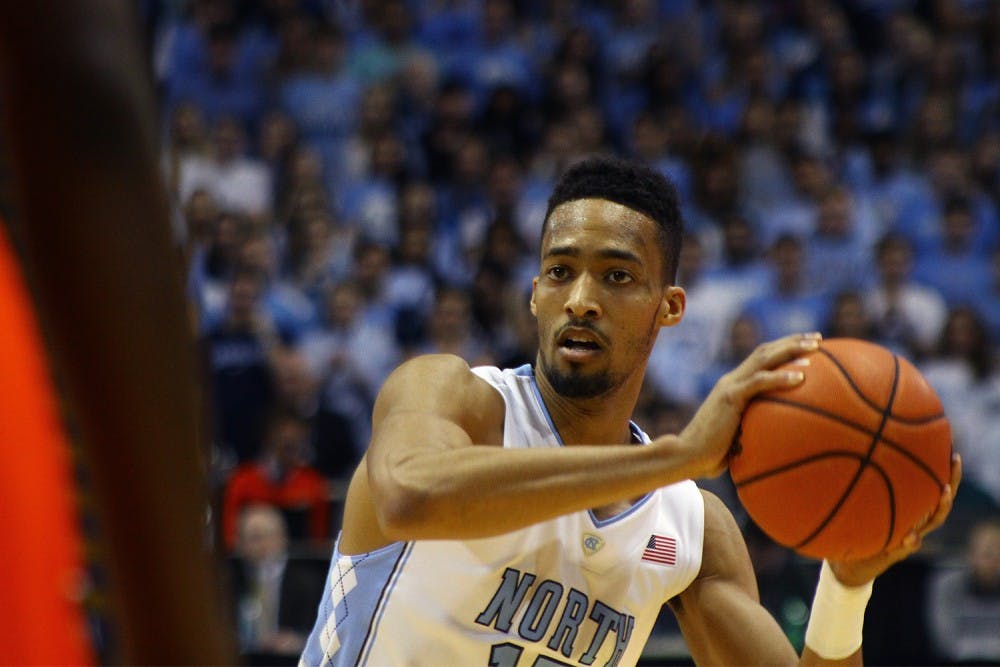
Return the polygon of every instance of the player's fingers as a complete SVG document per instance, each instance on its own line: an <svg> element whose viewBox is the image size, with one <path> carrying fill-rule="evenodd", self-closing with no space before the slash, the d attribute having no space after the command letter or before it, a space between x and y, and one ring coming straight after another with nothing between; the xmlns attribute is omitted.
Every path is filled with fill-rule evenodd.
<svg viewBox="0 0 1000 667"><path fill-rule="evenodd" d="M961 480L962 464L960 456L954 453L952 460L951 481L944 487L941 498L935 511L928 519L925 526L921 527L919 531L921 535L925 535L939 527L943 524L952 508L957 490Z"/></svg>
<svg viewBox="0 0 1000 667"><path fill-rule="evenodd" d="M791 388L801 383L805 377L804 372L798 368L783 370L759 370L743 380L738 380L733 384L731 402L739 406L745 406L756 394L772 390Z"/></svg>
<svg viewBox="0 0 1000 667"><path fill-rule="evenodd" d="M951 461L951 478L950 485L954 494L956 494L961 482L963 471L963 464L961 456L957 453L953 453Z"/></svg>
<svg viewBox="0 0 1000 667"><path fill-rule="evenodd" d="M910 530L899 545L877 557L881 564L880 571L884 571L885 568L910 556L921 548L924 537L942 525L950 512L962 474L962 463L961 458L957 453L952 456L950 481L942 491L942 495L935 510L924 515Z"/></svg>
<svg viewBox="0 0 1000 667"><path fill-rule="evenodd" d="M733 372L736 379L743 380L762 370L771 369L800 355L817 350L821 339L821 334L817 332L790 335L760 345Z"/></svg>
<svg viewBox="0 0 1000 667"><path fill-rule="evenodd" d="M926 515L915 525L904 539L902 545L907 553L911 553L919 549L925 536L937 529L943 524L951 511L958 486L961 480L962 466L961 457L955 453L952 458L951 479L950 483L945 485L939 503L933 512Z"/></svg>

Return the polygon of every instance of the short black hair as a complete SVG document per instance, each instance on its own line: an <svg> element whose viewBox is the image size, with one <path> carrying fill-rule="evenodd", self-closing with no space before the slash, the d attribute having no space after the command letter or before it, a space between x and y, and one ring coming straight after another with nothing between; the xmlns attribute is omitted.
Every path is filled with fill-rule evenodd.
<svg viewBox="0 0 1000 667"><path fill-rule="evenodd" d="M550 216L554 209L566 202L589 198L606 200L623 205L640 213L656 222L658 227L658 241L663 252L664 260L663 280L667 283L675 283L683 231L683 224L676 188L665 176L640 162L607 156L595 156L583 160L569 168L560 179L550 196L542 228L542 236L546 232Z"/></svg>

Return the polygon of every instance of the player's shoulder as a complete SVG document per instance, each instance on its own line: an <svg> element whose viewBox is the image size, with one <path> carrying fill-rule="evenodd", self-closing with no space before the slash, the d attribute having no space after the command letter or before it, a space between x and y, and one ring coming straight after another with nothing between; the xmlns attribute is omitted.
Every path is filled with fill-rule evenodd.
<svg viewBox="0 0 1000 667"><path fill-rule="evenodd" d="M458 385L475 385L481 381L463 358L451 354L427 354L414 357L400 364L390 375L382 389L394 390L401 386L408 389L412 384L423 385L430 390L434 390L442 383L452 390Z"/></svg>
<svg viewBox="0 0 1000 667"><path fill-rule="evenodd" d="M391 374L384 384L376 401L375 412L376 421L390 410L406 410L427 411L455 418L459 421L470 419L492 421L496 414L503 414L504 406L502 398L488 382L472 371L467 362L458 356L446 354L430 354L415 357L403 363Z"/></svg>

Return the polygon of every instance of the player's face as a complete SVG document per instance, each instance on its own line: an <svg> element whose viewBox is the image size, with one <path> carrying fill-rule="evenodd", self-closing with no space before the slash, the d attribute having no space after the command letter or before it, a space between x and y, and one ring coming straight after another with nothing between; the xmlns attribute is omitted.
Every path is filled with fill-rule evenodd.
<svg viewBox="0 0 1000 667"><path fill-rule="evenodd" d="M568 398L591 398L604 395L633 377L641 382L647 360L660 327L677 323L683 314L684 294L680 288L663 284L663 253L659 243L656 223L644 215L619 204L599 199L582 199L561 204L552 213L542 242L540 271L533 283L531 308L539 323L539 371L556 392Z"/></svg>

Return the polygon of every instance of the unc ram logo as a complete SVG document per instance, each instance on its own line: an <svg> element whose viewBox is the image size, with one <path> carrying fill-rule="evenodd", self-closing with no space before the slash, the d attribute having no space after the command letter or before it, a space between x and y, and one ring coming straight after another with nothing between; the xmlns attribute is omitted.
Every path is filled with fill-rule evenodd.
<svg viewBox="0 0 1000 667"><path fill-rule="evenodd" d="M590 533L585 533L582 540L582 547L586 556L592 555L599 551L604 545L604 540L598 536Z"/></svg>

